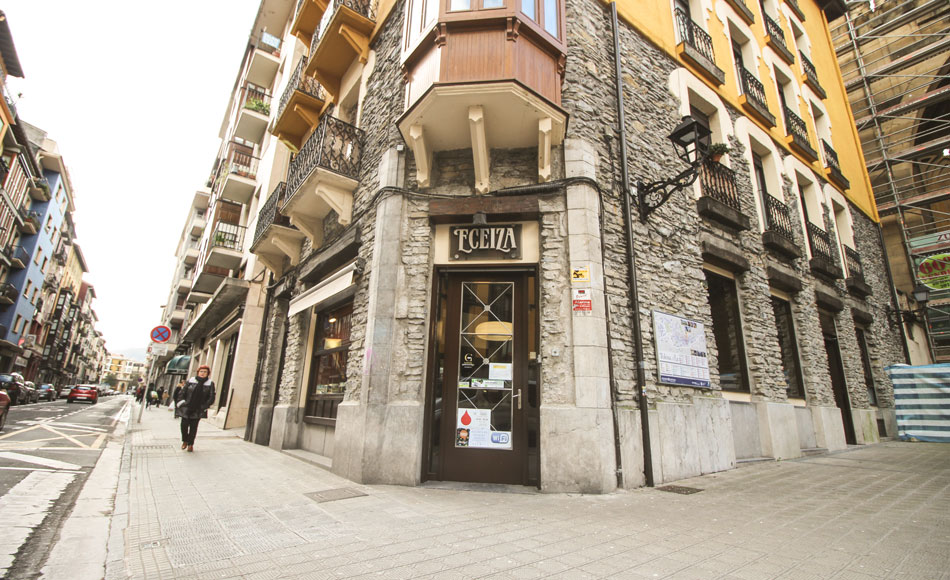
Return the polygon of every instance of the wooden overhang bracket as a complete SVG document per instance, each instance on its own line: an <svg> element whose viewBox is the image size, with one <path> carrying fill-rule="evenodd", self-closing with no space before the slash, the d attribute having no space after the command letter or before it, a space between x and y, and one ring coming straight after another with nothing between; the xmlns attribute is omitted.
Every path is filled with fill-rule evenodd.
<svg viewBox="0 0 950 580"><path fill-rule="evenodd" d="M340 25L339 32L344 39L353 49L362 64L366 64L368 60L369 50L369 37L349 25L344 23Z"/></svg>
<svg viewBox="0 0 950 580"><path fill-rule="evenodd" d="M443 47L446 43L447 31L447 27L445 23L439 23L436 29L436 34L434 38L434 42L437 47Z"/></svg>
<svg viewBox="0 0 950 580"><path fill-rule="evenodd" d="M512 17L508 17L506 24L506 33L508 41L516 41L520 33L520 28L521 22L519 19Z"/></svg>

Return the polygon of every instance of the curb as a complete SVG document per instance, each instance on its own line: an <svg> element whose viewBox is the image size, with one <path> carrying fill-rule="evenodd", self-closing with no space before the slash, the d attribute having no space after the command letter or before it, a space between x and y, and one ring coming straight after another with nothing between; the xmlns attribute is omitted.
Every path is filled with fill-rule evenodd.
<svg viewBox="0 0 950 580"><path fill-rule="evenodd" d="M119 476L125 457L130 451L127 437L129 421L127 417L116 429L86 480L74 505L60 532L57 540L40 572L42 577L98 580L104 578L107 559L112 536L119 531L113 524L118 496ZM126 484L125 514L127 519L127 488ZM121 412L132 406L131 400ZM116 441L121 436L121 443Z"/></svg>

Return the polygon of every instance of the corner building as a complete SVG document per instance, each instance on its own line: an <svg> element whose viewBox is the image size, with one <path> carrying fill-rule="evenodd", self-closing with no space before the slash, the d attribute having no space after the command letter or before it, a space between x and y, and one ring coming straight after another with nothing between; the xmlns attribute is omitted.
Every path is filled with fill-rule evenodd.
<svg viewBox="0 0 950 580"><path fill-rule="evenodd" d="M590 0L410 0L369 2L299 0L283 31L282 74L267 130L285 146L259 205L250 251L268 274L261 357L248 417L248 438L275 448L307 450L334 472L358 482L413 485L432 480L523 484L544 490L599 493L734 468L741 459L798 457L810 451L870 443L895 432L893 395L882 368L903 360L900 340L884 313L890 297L876 209L826 24L835 4L726 0L665 4L636 0L616 3L619 55L615 50L612 5ZM696 181L641 221L633 183L661 180L684 170L667 136L689 114L731 149L720 161L706 160ZM634 196L628 216L624 196Z"/></svg>

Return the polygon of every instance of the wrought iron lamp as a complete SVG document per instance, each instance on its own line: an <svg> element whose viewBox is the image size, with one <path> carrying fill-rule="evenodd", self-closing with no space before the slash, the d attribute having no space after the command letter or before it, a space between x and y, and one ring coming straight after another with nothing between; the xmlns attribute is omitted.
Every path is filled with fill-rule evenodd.
<svg viewBox="0 0 950 580"><path fill-rule="evenodd" d="M671 178L650 182L637 182L637 193L639 205L640 220L645 223L649 215L664 204L676 192L692 185L698 177L700 168L705 160L707 154L702 145L702 141L711 134L709 129L691 116L684 116L681 122L669 136L675 147L679 158L688 164L688 168Z"/></svg>
<svg viewBox="0 0 950 580"><path fill-rule="evenodd" d="M925 310L930 297L930 289L923 284L918 283L913 290L912 295L919 308L906 310L896 309L887 304L886 310L887 316L892 326L896 326L898 322L908 324L922 321L920 316Z"/></svg>

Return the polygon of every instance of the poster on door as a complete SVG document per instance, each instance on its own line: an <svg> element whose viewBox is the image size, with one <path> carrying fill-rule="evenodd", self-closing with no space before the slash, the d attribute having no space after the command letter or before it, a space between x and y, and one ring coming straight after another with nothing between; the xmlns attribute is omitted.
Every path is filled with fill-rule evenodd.
<svg viewBox="0 0 950 580"><path fill-rule="evenodd" d="M456 447L503 449L511 449L511 432L503 431L493 431L491 427L491 409L457 409Z"/></svg>

